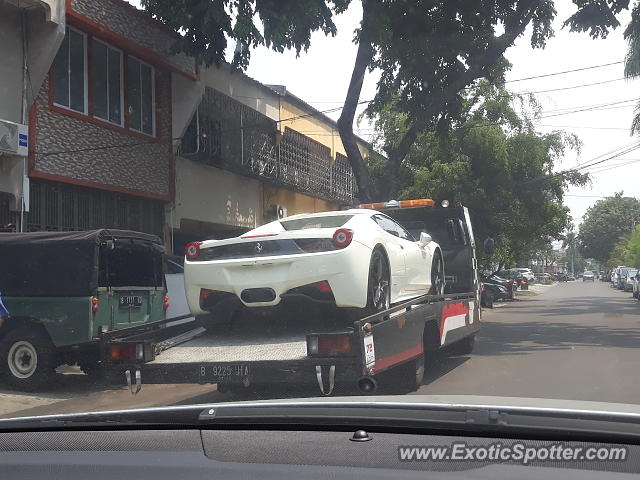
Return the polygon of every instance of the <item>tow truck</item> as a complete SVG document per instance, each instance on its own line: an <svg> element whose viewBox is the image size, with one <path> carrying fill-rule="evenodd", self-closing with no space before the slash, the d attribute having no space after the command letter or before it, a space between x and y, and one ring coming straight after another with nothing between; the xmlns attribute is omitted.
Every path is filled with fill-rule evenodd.
<svg viewBox="0 0 640 480"><path fill-rule="evenodd" d="M321 395L331 395L339 384L355 386L363 393L373 393L380 385L392 391L413 392L422 385L425 369L433 355L444 349L459 354L467 354L472 351L481 320L480 289L475 242L469 211L460 202L451 207L446 199L438 204L429 198L368 204L358 206L383 211L401 224L417 238L425 230L440 245L444 257L446 286L444 295L424 295L346 324L338 321L307 322L300 318L265 327L265 322L251 318L234 321L233 327L203 328L195 321L173 326L167 324L183 317L175 317L114 332L103 332L103 363L124 372L132 393L140 392L143 383L188 383L217 384L218 391L237 392L256 384L317 384Z"/></svg>

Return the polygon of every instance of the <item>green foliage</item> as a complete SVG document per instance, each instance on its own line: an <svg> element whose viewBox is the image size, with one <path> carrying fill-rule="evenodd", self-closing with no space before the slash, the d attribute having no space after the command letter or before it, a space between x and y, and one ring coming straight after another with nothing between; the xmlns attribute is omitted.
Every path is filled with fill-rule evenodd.
<svg viewBox="0 0 640 480"><path fill-rule="evenodd" d="M640 225L638 225L633 233L629 239L627 243L626 264L635 268L640 268Z"/></svg>
<svg viewBox="0 0 640 480"><path fill-rule="evenodd" d="M525 2L516 0L450 0L445 2L433 1L370 2L374 19L371 36L375 51L370 67L381 72L377 94L374 100L369 106L370 112L375 112L394 99L399 110L408 114L412 125L422 124L424 129L434 128L437 123L447 124L461 112L465 96L464 88L483 77L495 83L502 80L510 65L502 53L523 33L528 24L532 25L530 42L534 48L542 47L553 32L551 23L556 13L552 1Z"/></svg>
<svg viewBox="0 0 640 480"><path fill-rule="evenodd" d="M297 53L309 49L311 33L321 31L328 35L335 35L337 31L332 19L333 15L344 11L351 0L141 0L142 6L161 22L180 33L180 38L174 50L184 52L199 59L203 64L222 63L229 40L235 41L240 47L235 50L233 65L244 69L248 66L251 48L264 45L280 52L289 49L295 49Z"/></svg>
<svg viewBox="0 0 640 480"><path fill-rule="evenodd" d="M568 149L579 149L580 143L576 137L558 131L543 135L533 131L528 116L513 109L510 95L504 88L484 82L466 96L460 118L449 133L427 132L418 137L401 168L401 198L418 198L427 197L439 200L461 201L473 211L474 230L480 242L490 235L498 241L495 256L484 261L509 265L528 261L533 254L549 248L549 239L560 237L570 224L568 208L562 205L564 189L568 184L584 184L588 178L583 175L571 179L550 174ZM402 129L407 115L390 104L380 111L374 122L381 135L376 141L394 143L397 129ZM372 177L383 184L382 167L379 160L373 169Z"/></svg>
<svg viewBox="0 0 640 480"><path fill-rule="evenodd" d="M631 197L624 197L620 192L611 197L598 201L588 209L580 228L580 249L583 256L587 258L593 258L610 266L623 255L620 245L615 248L622 237L631 233L636 225L640 223L640 201Z"/></svg>
<svg viewBox="0 0 640 480"><path fill-rule="evenodd" d="M624 35L628 43L628 47L625 62L625 77L630 78L635 78L640 76L640 4L636 4L632 11L632 18L625 30ZM632 121L631 130L634 133L640 133L640 101L636 106L635 114Z"/></svg>
<svg viewBox="0 0 640 480"><path fill-rule="evenodd" d="M619 265L624 265L636 268L640 268L640 225L635 228L634 232L623 235L614 246L611 252L608 261L610 269Z"/></svg>

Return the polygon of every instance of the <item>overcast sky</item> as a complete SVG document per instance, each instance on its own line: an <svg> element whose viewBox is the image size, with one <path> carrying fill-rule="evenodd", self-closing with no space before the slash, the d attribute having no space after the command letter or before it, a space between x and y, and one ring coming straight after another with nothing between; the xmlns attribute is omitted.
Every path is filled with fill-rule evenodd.
<svg viewBox="0 0 640 480"><path fill-rule="evenodd" d="M514 66L507 76L510 89L515 92L547 90L601 82L607 82L598 85L537 94L543 108L542 119L538 122L540 133L560 129L577 134L583 143L581 155L569 154L556 169L567 169L599 157L639 140L630 136L629 129L636 101L630 101L593 110L564 114L568 110L626 101L638 98L639 82L623 80L623 63L610 66L523 81L514 81L522 78L622 61L627 49L622 34L629 17L628 13L621 18L623 25L603 40L591 40L587 34L571 33L561 27L562 21L568 17L573 7L573 2L557 0L558 15L555 25L556 35L547 44L545 50L532 50L528 36L522 36L506 55ZM360 2L354 1L348 11L334 19L338 29L337 37L327 37L318 33L313 36L310 49L297 58L294 52L276 53L263 48L254 51L247 74L263 83L286 85L289 90L321 110L340 106L344 100L357 47L352 43L353 32L359 23L361 14ZM630 196L640 197L640 149L592 167L593 183L590 187L569 190L566 200L577 225L587 208L600 198L621 191ZM372 99L375 89L375 75L367 75L360 100ZM368 125L361 125L360 135L367 139L371 133ZM337 119L339 112L327 114Z"/></svg>

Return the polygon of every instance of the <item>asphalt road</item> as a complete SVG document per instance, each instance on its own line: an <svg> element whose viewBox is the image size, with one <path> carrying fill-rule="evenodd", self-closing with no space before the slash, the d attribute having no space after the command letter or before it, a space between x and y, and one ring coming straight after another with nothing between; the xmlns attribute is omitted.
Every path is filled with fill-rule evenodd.
<svg viewBox="0 0 640 480"><path fill-rule="evenodd" d="M419 393L430 394L466 394L568 399L640 404L640 383L637 378L640 367L640 302L627 293L612 289L608 283L574 281L551 286L540 295L522 300L487 313L473 353L468 356L447 359L431 371Z"/></svg>
<svg viewBox="0 0 640 480"><path fill-rule="evenodd" d="M489 395L635 403L640 403L640 384L637 380L640 360L640 303L627 294L610 288L608 283L575 281L541 288L541 293L504 304L492 310L484 310L482 327L473 353L466 356L442 358L428 370L424 384L417 393L424 394ZM232 400L231 396L219 394L211 385L146 385L135 398L124 388L98 382L70 368L58 375L58 380L49 392L32 395L0 389L0 416L18 416L182 404L205 403ZM254 393L254 398L318 396L317 389L300 388L293 390L271 390Z"/></svg>

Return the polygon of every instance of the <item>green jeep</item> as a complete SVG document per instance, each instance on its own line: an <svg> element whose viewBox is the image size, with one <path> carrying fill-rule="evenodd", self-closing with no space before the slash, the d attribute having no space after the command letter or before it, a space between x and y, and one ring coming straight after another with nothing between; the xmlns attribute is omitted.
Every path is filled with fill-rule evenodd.
<svg viewBox="0 0 640 480"><path fill-rule="evenodd" d="M65 232L0 233L0 293L9 315L0 328L0 375L5 383L17 389L34 390L44 385L60 364L78 365L87 373L100 371L101 349L100 337L103 333L164 319L168 304L163 268L163 244L157 236L128 231L102 229L93 231Z"/></svg>

